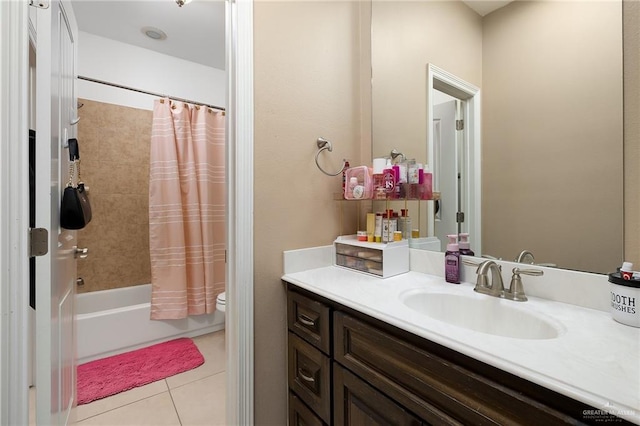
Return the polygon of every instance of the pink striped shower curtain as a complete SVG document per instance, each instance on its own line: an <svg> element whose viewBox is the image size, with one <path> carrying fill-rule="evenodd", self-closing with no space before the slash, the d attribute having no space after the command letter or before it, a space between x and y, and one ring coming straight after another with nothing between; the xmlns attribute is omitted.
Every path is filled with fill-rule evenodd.
<svg viewBox="0 0 640 426"><path fill-rule="evenodd" d="M225 289L225 119L224 112L159 98L154 105L150 158L149 205L150 248L152 281L151 319L177 319L214 312L217 295Z"/></svg>

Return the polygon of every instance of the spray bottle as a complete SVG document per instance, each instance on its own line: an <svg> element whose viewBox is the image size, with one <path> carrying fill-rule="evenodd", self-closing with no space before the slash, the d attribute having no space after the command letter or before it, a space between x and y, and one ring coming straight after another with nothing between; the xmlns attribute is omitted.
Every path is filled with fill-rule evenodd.
<svg viewBox="0 0 640 426"><path fill-rule="evenodd" d="M459 247L457 243L457 235L455 234L448 235L449 241L445 255L445 280L450 283L459 284L460 282L460 256Z"/></svg>

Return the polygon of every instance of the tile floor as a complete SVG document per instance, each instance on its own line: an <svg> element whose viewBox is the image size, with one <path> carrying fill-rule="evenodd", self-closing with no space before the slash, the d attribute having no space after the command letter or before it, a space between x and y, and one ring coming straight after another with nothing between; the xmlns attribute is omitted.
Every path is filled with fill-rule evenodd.
<svg viewBox="0 0 640 426"><path fill-rule="evenodd" d="M77 407L75 412L76 424L80 426L90 425L119 426L167 425L186 426L213 426L225 424L226 388L225 375L226 365L225 334L224 330L217 332L192 338L205 358L205 363L197 368L162 380Z"/></svg>
<svg viewBox="0 0 640 426"><path fill-rule="evenodd" d="M226 362L225 335L223 331L192 338L205 358L205 363L198 368L137 388L75 408L77 425L133 425L137 426L148 425L173 425L192 426L203 425L212 426L225 424L226 387L225 378Z"/></svg>

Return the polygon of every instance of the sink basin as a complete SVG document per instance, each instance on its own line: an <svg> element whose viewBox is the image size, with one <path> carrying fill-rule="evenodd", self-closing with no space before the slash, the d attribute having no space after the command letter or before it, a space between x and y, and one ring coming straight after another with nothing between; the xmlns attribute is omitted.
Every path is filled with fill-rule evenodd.
<svg viewBox="0 0 640 426"><path fill-rule="evenodd" d="M527 311L525 306L519 307L509 305L517 303L498 298L475 294L468 295L430 292L418 290L408 292L401 296L401 300L408 308L434 319L452 325L483 333L499 336L523 339L550 339L557 338L562 330L562 326L554 321L536 313Z"/></svg>

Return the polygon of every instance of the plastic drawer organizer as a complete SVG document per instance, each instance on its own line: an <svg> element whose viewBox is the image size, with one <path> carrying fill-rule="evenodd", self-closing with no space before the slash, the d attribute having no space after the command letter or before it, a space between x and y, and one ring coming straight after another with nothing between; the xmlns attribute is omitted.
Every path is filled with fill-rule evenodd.
<svg viewBox="0 0 640 426"><path fill-rule="evenodd" d="M405 273L409 271L409 248L407 240L396 241L387 243L374 243L358 241L355 235L349 236L339 236L335 241L336 265L380 277L384 278Z"/></svg>

